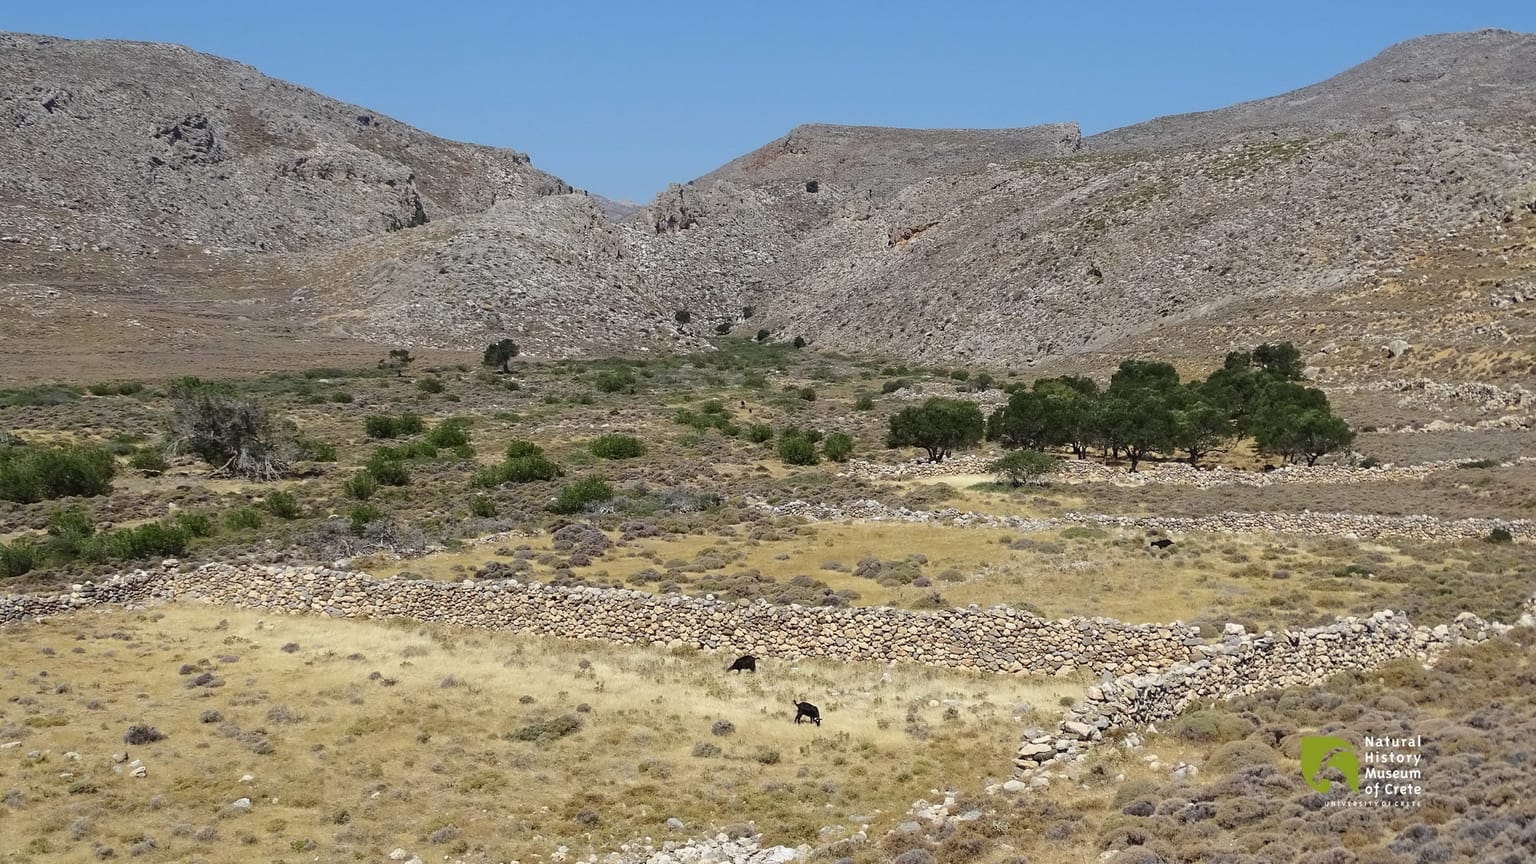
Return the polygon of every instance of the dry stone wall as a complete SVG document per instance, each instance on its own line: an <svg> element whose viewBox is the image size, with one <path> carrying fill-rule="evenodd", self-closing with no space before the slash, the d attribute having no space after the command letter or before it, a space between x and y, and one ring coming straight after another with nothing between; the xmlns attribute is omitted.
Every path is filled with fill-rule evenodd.
<svg viewBox="0 0 1536 864"><path fill-rule="evenodd" d="M881 607L829 608L730 602L706 597L662 596L627 590L556 586L512 580L449 582L373 578L367 574L316 567L209 564L185 573L170 567L79 585L63 596L25 595L0 599L0 622L59 613L101 603L138 604L154 599L193 600L287 613L362 619L403 617L444 624L632 644L691 647L792 658L822 657L836 660L915 663L992 672L1067 674L1080 670L1109 675L1156 671L1192 657L1191 650L1202 643L1197 627L1182 625L1135 625L1104 618L1044 619L1008 606L918 612Z"/></svg>
<svg viewBox="0 0 1536 864"><path fill-rule="evenodd" d="M1374 669L1399 658L1413 658L1430 665L1450 646L1478 643L1507 633L1513 625L1487 621L1463 611L1452 624L1416 627L1401 615L1385 609L1365 618L1343 618L1332 624L1304 630L1248 635L1240 625L1228 624L1220 642L1193 647L1191 659L1154 674L1121 676L1089 688L1086 700L1071 709L1054 734L1026 735L1014 762L1027 776L1082 757L1108 731L1142 728L1177 716L1194 702L1226 700L1268 689L1314 685L1342 671ZM1526 602L1517 625L1536 626L1535 596Z"/></svg>
<svg viewBox="0 0 1536 864"><path fill-rule="evenodd" d="M1404 657L1432 664L1446 648L1505 635L1513 626L1462 613L1451 625L1417 626L1390 609L1305 630L1249 634L1240 625L1228 624L1218 642L1201 640L1198 626L1133 625L1105 618L1042 619L1021 610L999 607L917 612L880 607L842 608L778 606L600 588L551 586L514 580L447 582L374 578L362 573L317 567L209 564L185 572L172 560L156 571L140 571L73 586L68 594L0 596L0 624L55 615L104 604L130 606L168 600L194 600L287 614L313 614L353 619L404 618L452 625L632 644L713 649L788 658L819 657L849 661L904 662L992 672L1066 674L1087 669L1103 678L1052 732L1026 735L1014 765L1043 783L1046 769L1081 758L1106 732L1144 727L1176 716L1196 701L1223 700L1272 688L1312 685L1342 671L1371 669ZM1536 599L1526 601L1517 626L1536 626Z"/></svg>
<svg viewBox="0 0 1536 864"><path fill-rule="evenodd" d="M1383 465L1369 468L1341 465L1285 465L1270 471L1245 471L1217 465L1202 469L1183 463L1163 463L1148 466L1136 472L1090 460L1069 459L1061 461L1051 477L1051 483L1106 483L1119 486L1173 485L1206 488L1229 486L1266 487L1288 484L1319 485L1355 484L1360 482L1421 480L1430 475L1476 461L1472 459L1442 460L1403 465ZM978 455L961 455L934 464L925 460L890 464L851 459L843 474L871 480L898 480L927 479L942 481L948 477L991 474L992 458ZM1517 465L1536 462L1536 457L1522 457L1506 464ZM1422 431L1443 431L1453 427L1444 425Z"/></svg>
<svg viewBox="0 0 1536 864"><path fill-rule="evenodd" d="M850 502L842 506L796 500L774 505L756 501L753 505L779 516L797 516L816 521L885 521L947 524L961 527L1045 531L1076 524L1166 532L1265 533L1320 537L1349 536L1364 538L1397 537L1428 541L1483 539L1495 528L1507 530L1516 542L1536 541L1536 520L1479 518L1453 520L1425 515L1394 516L1371 514L1295 512L1226 512L1205 517L1127 517L1071 512L1059 518L1042 519L977 513L950 508L934 510L892 507L872 499Z"/></svg>

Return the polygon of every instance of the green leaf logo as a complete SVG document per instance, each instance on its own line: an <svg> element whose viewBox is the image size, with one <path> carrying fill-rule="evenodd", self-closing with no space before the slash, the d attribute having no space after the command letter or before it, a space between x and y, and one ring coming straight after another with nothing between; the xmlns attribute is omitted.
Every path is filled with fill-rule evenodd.
<svg viewBox="0 0 1536 864"><path fill-rule="evenodd" d="M1359 792L1359 773L1358 760L1352 744L1343 738L1331 736L1304 736L1301 742L1301 765L1303 777L1309 786L1318 792L1327 793L1331 789L1332 781L1321 774L1330 767L1340 773L1351 790Z"/></svg>

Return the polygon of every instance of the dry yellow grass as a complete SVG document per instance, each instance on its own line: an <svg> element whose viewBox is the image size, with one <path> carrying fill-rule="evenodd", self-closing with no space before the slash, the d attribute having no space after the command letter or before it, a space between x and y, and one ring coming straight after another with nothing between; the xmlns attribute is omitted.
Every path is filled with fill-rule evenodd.
<svg viewBox="0 0 1536 864"><path fill-rule="evenodd" d="M1102 615L1137 623L1241 618L1254 626L1281 627L1358 608L1387 608L1396 603L1405 586L1388 582L1328 575L1354 560L1347 555L1367 556L1383 568L1412 565L1415 560L1391 544L1306 541L1265 535L1184 535L1171 553L1148 550L1143 531L1070 527L1034 533L932 524L861 522L807 524L779 541L692 535L638 540L572 571L586 579L601 582L623 581L634 587L655 591L667 581L636 583L629 578L643 569L661 570L702 560L725 563L689 577L723 577L753 569L783 585L799 574L813 576L835 591L857 592L856 605L918 606L937 589L951 606L1009 604L1029 608L1047 617ZM493 550L501 546L527 545L537 553L550 550L548 536L533 536L406 560L366 559L359 566L380 577L409 572L435 579L462 579L489 560L509 560ZM864 557L896 563L915 553L928 558L921 571L931 585L885 584L852 572ZM548 568L535 568L531 578L550 578Z"/></svg>
<svg viewBox="0 0 1536 864"><path fill-rule="evenodd" d="M926 668L762 660L756 676L723 673L728 657L425 627L404 621L369 624L179 604L146 612L106 611L6 627L10 664L0 676L0 743L21 742L0 752L0 785L18 793L0 812L0 855L9 861L89 860L97 847L154 852L151 860L193 857L225 861L376 860L398 846L436 860L539 860L563 844L579 855L639 838L682 839L752 819L772 842L813 842L820 829L866 817L874 838L895 825L913 801L945 788L971 790L1008 777L1012 752L1025 726L1053 724L1061 698L1081 693L1080 682L952 673ZM825 719L821 728L790 723L795 696L818 703ZM163 741L135 746L122 738L133 724L149 724L167 735ZM114 769L113 753L142 761L149 775L139 780ZM580 721L573 735L536 737L564 718ZM711 732L717 720L733 724L729 736ZM247 812L231 808L242 796L254 802ZM683 819L686 829L667 830L668 817Z"/></svg>

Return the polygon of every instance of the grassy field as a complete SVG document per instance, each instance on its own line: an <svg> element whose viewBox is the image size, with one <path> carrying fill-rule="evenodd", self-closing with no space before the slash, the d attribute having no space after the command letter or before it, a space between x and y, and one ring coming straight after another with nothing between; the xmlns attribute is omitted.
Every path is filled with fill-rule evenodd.
<svg viewBox="0 0 1536 864"><path fill-rule="evenodd" d="M144 613L93 613L5 628L11 661L0 683L0 745L0 784L11 790L0 812L0 860L85 860L104 847L161 860L377 860L396 847L468 860L541 860L563 844L576 854L609 849L639 837L680 840L752 821L771 843L815 843L826 826L885 833L929 790L962 789L975 796L983 779L1007 780L1012 753L1025 727L1052 725L1063 700L1081 695L1081 684L1067 680L957 674L922 668L763 660L756 675L726 674L727 657L378 623L353 623L195 606L175 606ZM823 725L791 723L794 698L819 704ZM123 737L135 725L152 726L165 739L131 746ZM113 754L141 761L148 775L135 779Z"/></svg>

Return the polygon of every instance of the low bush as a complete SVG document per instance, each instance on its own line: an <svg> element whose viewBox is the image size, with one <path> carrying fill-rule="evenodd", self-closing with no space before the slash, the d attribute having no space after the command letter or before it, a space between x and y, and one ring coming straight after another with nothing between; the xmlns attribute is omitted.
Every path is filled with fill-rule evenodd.
<svg viewBox="0 0 1536 864"><path fill-rule="evenodd" d="M428 394L437 394L442 393L446 389L444 384L440 379L433 377L419 379L416 383L417 389Z"/></svg>
<svg viewBox="0 0 1536 864"><path fill-rule="evenodd" d="M779 457L788 464L792 465L807 466L816 464L819 460L814 443L801 435L785 435L780 438L777 449Z"/></svg>
<svg viewBox="0 0 1536 864"><path fill-rule="evenodd" d="M866 411L874 409L873 395L866 393L857 394L854 404L854 409L860 411Z"/></svg>
<svg viewBox="0 0 1536 864"><path fill-rule="evenodd" d="M160 522L153 522L90 537L80 544L80 557L85 560L95 562L118 560L141 560L159 557L179 557L186 552L191 535L181 526Z"/></svg>
<svg viewBox="0 0 1536 864"><path fill-rule="evenodd" d="M746 432L746 437L753 443L765 443L772 440L774 434L772 427L767 424L761 423L755 423L748 426Z"/></svg>
<svg viewBox="0 0 1536 864"><path fill-rule="evenodd" d="M378 508L368 504L358 504L348 509L348 517L351 531L355 535L362 535L369 525L380 521L385 518L384 512Z"/></svg>
<svg viewBox="0 0 1536 864"><path fill-rule="evenodd" d="M227 512L224 518L226 526L232 530L258 529L263 525L264 521L260 511L250 507L244 507Z"/></svg>
<svg viewBox="0 0 1536 864"><path fill-rule="evenodd" d="M595 439L590 443L588 448L592 454L601 458L612 459L621 459L636 458L644 455L646 451L645 445L633 436L618 434L608 434Z"/></svg>
<svg viewBox="0 0 1536 864"><path fill-rule="evenodd" d="M846 461L851 455L854 448L853 439L848 434L841 432L835 432L827 436L823 443L823 451L830 460L841 463Z"/></svg>
<svg viewBox="0 0 1536 864"><path fill-rule="evenodd" d="M162 451L156 447L145 447L137 450L129 457L128 463L131 468L150 474L157 474L163 472L169 467Z"/></svg>
<svg viewBox="0 0 1536 864"><path fill-rule="evenodd" d="M607 483L596 477L587 477L564 486L549 507L552 512L563 514L574 514L584 510L590 505L611 500L614 496L614 491Z"/></svg>
<svg viewBox="0 0 1536 864"><path fill-rule="evenodd" d="M906 388L910 387L912 383L910 379L904 378L898 378L885 381L882 385L881 390L882 394L890 394Z"/></svg>
<svg viewBox="0 0 1536 864"><path fill-rule="evenodd" d="M398 416L378 415L370 415L364 418L365 431L368 437L390 439L418 434L424 430L423 422L419 415L411 414L402 414Z"/></svg>
<svg viewBox="0 0 1536 864"><path fill-rule="evenodd" d="M301 514L301 509L297 499L292 493L285 491L274 491L266 495L262 502L262 507L269 513L282 519L289 520L298 518Z"/></svg>
<svg viewBox="0 0 1536 864"><path fill-rule="evenodd" d="M633 372L627 365L611 369L605 369L598 372L595 377L594 384L598 390L607 393L634 393L637 381Z"/></svg>
<svg viewBox="0 0 1536 864"><path fill-rule="evenodd" d="M461 418L450 418L435 425L426 436L426 442L433 446L448 449L466 446L471 442L467 427L467 421Z"/></svg>
<svg viewBox="0 0 1536 864"><path fill-rule="evenodd" d="M1485 542L1492 544L1505 544L1512 543L1514 539L1512 533L1507 529L1503 527L1494 527L1485 538Z"/></svg>
<svg viewBox="0 0 1536 864"><path fill-rule="evenodd" d="M379 487L379 482L369 470L365 469L352 474L342 485L342 491L347 497L361 501L366 500L376 493Z"/></svg>
<svg viewBox="0 0 1536 864"><path fill-rule="evenodd" d="M88 497L105 494L111 490L111 481L116 471L115 461L108 451L93 447L76 447L56 449L5 446L0 448L0 499L21 503L33 503L67 497Z"/></svg>
<svg viewBox="0 0 1536 864"><path fill-rule="evenodd" d="M373 453L365 464L365 468L379 485L392 486L407 486L411 480L409 470L398 454L381 447Z"/></svg>
<svg viewBox="0 0 1536 864"><path fill-rule="evenodd" d="M0 543L0 578L14 578L24 575L42 564L46 551L38 544L29 538L21 537L8 544Z"/></svg>
<svg viewBox="0 0 1536 864"><path fill-rule="evenodd" d="M296 453L300 458L315 462L333 463L337 461L337 451L334 445L306 435L300 435L295 438L294 445Z"/></svg>
<svg viewBox="0 0 1536 864"><path fill-rule="evenodd" d="M470 499L469 508L472 515L481 518L491 518L496 516L498 511L495 501L486 495L476 495Z"/></svg>

